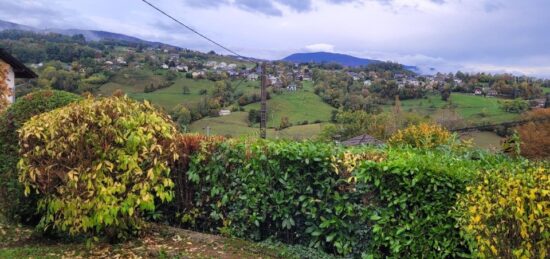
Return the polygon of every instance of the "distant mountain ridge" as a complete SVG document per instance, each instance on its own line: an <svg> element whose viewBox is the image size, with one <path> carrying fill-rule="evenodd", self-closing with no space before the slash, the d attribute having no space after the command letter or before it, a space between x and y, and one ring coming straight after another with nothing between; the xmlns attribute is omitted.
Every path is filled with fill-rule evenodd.
<svg viewBox="0 0 550 259"><path fill-rule="evenodd" d="M84 36L87 41L91 41L110 40L108 39L125 41L133 43L143 44L150 47L156 47L163 46L176 47L171 45L159 42L155 42L139 39L139 38L122 34L104 31L94 30L70 29L41 29L33 27L10 22L2 20L0 20L0 31L7 30L16 30L31 31L39 33L56 33L71 36L80 34Z"/></svg>
<svg viewBox="0 0 550 259"><path fill-rule="evenodd" d="M353 67L365 66L370 64L379 63L383 62L383 61L371 59L360 58L349 55L337 53L323 52L312 52L310 53L296 53L288 56L282 59L284 61L298 63L337 63L344 66ZM402 65L406 69L415 72L418 70L416 66L412 66Z"/></svg>
<svg viewBox="0 0 550 259"><path fill-rule="evenodd" d="M297 63L337 63L346 66L354 67L366 65L373 63L377 63L382 61L360 58L349 55L336 53L324 52L314 52L310 53L296 53L286 57L282 60Z"/></svg>

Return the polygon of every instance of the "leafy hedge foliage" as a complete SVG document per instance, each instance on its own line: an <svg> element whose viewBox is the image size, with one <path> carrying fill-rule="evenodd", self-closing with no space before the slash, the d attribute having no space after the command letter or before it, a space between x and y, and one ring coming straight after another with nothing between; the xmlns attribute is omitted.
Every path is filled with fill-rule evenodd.
<svg viewBox="0 0 550 259"><path fill-rule="evenodd" d="M326 251L346 255L382 257L388 256L411 257L456 257L470 254L468 244L461 235L453 209L459 194L464 192L479 170L504 167L511 163L507 158L479 153L459 153L442 150L413 149L409 148L383 149L362 148L345 150L339 147L315 142L257 141L230 140L225 142L203 143L201 152L193 156L187 175L194 190L192 209L185 212L183 216L187 225L195 229L238 236L254 240L273 238L286 242L322 248Z"/></svg>
<svg viewBox="0 0 550 259"><path fill-rule="evenodd" d="M174 140L176 130L168 116L158 112L146 102L142 104L125 98L112 97L98 100L89 99L34 117L20 129L21 159L18 165L20 169L20 180L25 186L25 192L38 191L42 196L38 204L38 211L43 215L39 227L45 230L51 229L72 234L104 234L111 238L123 238L138 231L143 225L142 215L155 210L155 197L165 202L174 197L171 190L173 183L169 177L169 162L176 158Z"/></svg>
<svg viewBox="0 0 550 259"><path fill-rule="evenodd" d="M81 99L78 95L66 92L54 90L42 90L31 93L16 100L5 112L0 115L0 205L5 215L17 221L21 221L25 223L32 223L36 220L34 214L36 207L36 197L24 198L23 189L18 180L18 175L16 169L17 162L19 159L18 151L19 147L17 130L27 121L34 116L66 105Z"/></svg>
<svg viewBox="0 0 550 259"><path fill-rule="evenodd" d="M468 187L468 192L461 196L458 208L463 214L460 223L465 234L473 243L472 249L476 256L491 258L547 258L550 254L550 177L548 167L541 166L533 168L513 168L499 171L493 170L481 175L478 183Z"/></svg>

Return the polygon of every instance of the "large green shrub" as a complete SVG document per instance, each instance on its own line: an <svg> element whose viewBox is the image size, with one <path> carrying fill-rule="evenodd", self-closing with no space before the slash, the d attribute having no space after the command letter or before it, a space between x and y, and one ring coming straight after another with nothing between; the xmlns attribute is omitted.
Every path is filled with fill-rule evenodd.
<svg viewBox="0 0 550 259"><path fill-rule="evenodd" d="M143 226L143 214L155 210L155 199L166 201L171 199L173 182L169 178L169 162L175 159L173 139L177 131L167 116L159 112L146 102L142 104L123 97L112 97L98 100L87 99L47 113L34 117L20 129L21 146L20 179L25 186L25 193L38 192L43 196L38 203L38 210L42 215L40 229L45 230L51 229L72 234L105 234L111 238L122 238L135 233Z"/></svg>
<svg viewBox="0 0 550 259"><path fill-rule="evenodd" d="M311 142L298 143L286 142L255 142L230 141L219 144L212 152L205 152L194 157L187 176L196 185L195 201L196 211L187 217L195 223L197 229L220 232L255 240L261 240L272 237L288 242L305 244L344 254L350 253L353 247L354 231L360 227L360 209L356 202L359 198L356 194L339 191L346 183L335 170L333 166L333 157L342 150L334 146Z"/></svg>
<svg viewBox="0 0 550 259"><path fill-rule="evenodd" d="M18 175L16 171L16 166L19 159L18 151L19 147L17 130L27 121L34 116L66 105L81 99L78 95L66 92L54 90L40 90L29 94L17 99L15 103L8 108L5 112L0 115L0 207L5 215L12 219L26 223L32 223L36 222L34 215L36 208L36 201L35 197L25 198L23 194L23 189L18 180Z"/></svg>

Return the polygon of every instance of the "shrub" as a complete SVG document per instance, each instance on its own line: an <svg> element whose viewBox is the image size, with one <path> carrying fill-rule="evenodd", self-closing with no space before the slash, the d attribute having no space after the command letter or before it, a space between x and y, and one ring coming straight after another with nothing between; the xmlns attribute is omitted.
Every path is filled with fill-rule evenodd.
<svg viewBox="0 0 550 259"><path fill-rule="evenodd" d="M436 258L457 257L466 252L459 230L456 226L456 220L450 215L458 194L463 192L479 165L465 157L460 158L446 155L440 152L428 152L424 153L418 150L397 149L387 151L387 158L379 162L367 162L360 165L356 174L357 190L364 194L364 205L368 208L369 214L367 222L368 230L361 244L365 255L380 257L420 258L418 257Z"/></svg>
<svg viewBox="0 0 550 259"><path fill-rule="evenodd" d="M224 139L221 137L208 137L203 135L193 134L178 134L175 139L175 152L179 158L170 165L171 169L170 176L175 185L174 189L175 193L174 200L162 207L163 214L168 217L168 220L178 225L188 224L194 227L195 223L186 215L191 214L194 212L193 196L196 188L190 182L187 176L187 172L189 169L189 165L192 157L202 151L209 150Z"/></svg>
<svg viewBox="0 0 550 259"><path fill-rule="evenodd" d="M500 102L501 106L502 109L507 112L512 113L521 113L525 111L529 108L529 104L528 101L520 99L515 99L513 100L505 100Z"/></svg>
<svg viewBox="0 0 550 259"><path fill-rule="evenodd" d="M192 203L185 206L180 223L198 230L225 234L255 240L273 239L288 243L304 245L343 255L410 258L423 257L455 257L467 255L469 251L452 214L458 194L465 192L478 170L504 167L505 157L473 152L457 154L452 152L405 148L385 149L360 148L346 150L336 146L316 142L252 141L229 140L224 142L205 142L191 158L184 190L193 190Z"/></svg>
<svg viewBox="0 0 550 259"><path fill-rule="evenodd" d="M436 124L422 123L418 125L412 125L402 130L398 130L387 142L391 145L409 145L413 147L427 148L431 148L436 147L442 145L449 144L453 139L451 133L440 126Z"/></svg>
<svg viewBox="0 0 550 259"><path fill-rule="evenodd" d="M547 258L550 254L550 178L548 169L543 167L537 168L520 168L513 170L492 170L480 176L479 180L473 185L468 187L466 194L461 196L458 208L462 215L460 222L464 235L470 239L472 252L478 257L495 258Z"/></svg>
<svg viewBox="0 0 550 259"><path fill-rule="evenodd" d="M4 113L0 115L0 205L5 215L16 221L20 221L27 224L31 224L37 221L34 215L36 207L36 197L32 196L27 198L23 195L23 189L18 180L18 175L16 169L17 162L19 159L18 151L19 147L17 130L27 121L34 116L66 105L81 99L78 95L66 92L55 90L42 90L31 93L16 100Z"/></svg>
<svg viewBox="0 0 550 259"><path fill-rule="evenodd" d="M183 105L178 105L171 111L171 116L174 121L178 125L181 130L186 129L186 128L191 122L192 118L191 113L188 108Z"/></svg>
<svg viewBox="0 0 550 259"><path fill-rule="evenodd" d="M126 237L130 234L135 234L144 224L141 217L146 213L155 211L155 198L165 201L172 199L171 188L173 184L169 177L168 163L175 158L173 141L176 130L166 115L158 112L147 102L142 104L126 98L113 97L97 100L89 99L34 117L24 125L20 132L21 141L20 180L24 185L26 194L35 191L44 196L38 201L38 211L43 215L38 229L66 232L72 235L85 234L104 234L113 239Z"/></svg>
<svg viewBox="0 0 550 259"><path fill-rule="evenodd" d="M349 254L353 248L354 232L360 224L360 209L357 205L361 198L353 193L344 193L339 191L339 187L348 184L334 171L332 157L341 151L334 146L311 142L297 143L281 141L275 142L267 142L261 141L249 143L240 141L227 141L219 144L215 148L195 156L191 162L188 177L195 187L194 204L196 211L184 216L196 222L195 229L204 230L257 240L263 240L270 237L292 243L299 243L343 254Z"/></svg>

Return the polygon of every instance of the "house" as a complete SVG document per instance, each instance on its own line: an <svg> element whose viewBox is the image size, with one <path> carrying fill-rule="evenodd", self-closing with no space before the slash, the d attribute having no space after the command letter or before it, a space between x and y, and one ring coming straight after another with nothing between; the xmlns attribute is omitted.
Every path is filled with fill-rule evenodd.
<svg viewBox="0 0 550 259"><path fill-rule="evenodd" d="M259 77L258 74L254 73L252 73L248 75L247 78L249 81L254 81L258 80Z"/></svg>
<svg viewBox="0 0 550 259"><path fill-rule="evenodd" d="M123 57L117 57L116 61L118 64L122 64L123 65L127 64L127 63L124 59Z"/></svg>
<svg viewBox="0 0 550 259"><path fill-rule="evenodd" d="M165 69L169 69L169 66L166 64L162 64L162 68Z"/></svg>
<svg viewBox="0 0 550 259"><path fill-rule="evenodd" d="M227 109L223 109L219 111L219 116L226 116L231 114L231 111Z"/></svg>
<svg viewBox="0 0 550 259"><path fill-rule="evenodd" d="M192 77L193 79L202 78L204 77L206 73L203 71L196 71L192 73Z"/></svg>
<svg viewBox="0 0 550 259"><path fill-rule="evenodd" d="M530 105L532 108L543 108L545 107L546 99L544 98L541 98L537 99L531 100Z"/></svg>
<svg viewBox="0 0 550 259"><path fill-rule="evenodd" d="M275 85L279 82L279 78L275 76L271 75L268 78L269 81L271 85Z"/></svg>
<svg viewBox="0 0 550 259"><path fill-rule="evenodd" d="M367 87L371 86L372 85L372 81L370 80L365 80L364 82L364 86Z"/></svg>
<svg viewBox="0 0 550 259"><path fill-rule="evenodd" d="M237 67L237 65L233 63L232 63L228 65L227 64L227 69L232 70L236 69Z"/></svg>
<svg viewBox="0 0 550 259"><path fill-rule="evenodd" d="M348 146L370 145L381 145L385 143L381 141L368 134L364 134L364 135L357 136L348 140L342 142L343 145Z"/></svg>
<svg viewBox="0 0 550 259"><path fill-rule="evenodd" d="M177 67L176 65L176 70L182 72L186 72L188 71L188 67L186 66L178 65Z"/></svg>
<svg viewBox="0 0 550 259"><path fill-rule="evenodd" d="M215 61L209 61L204 65L211 68L216 67L218 63Z"/></svg>
<svg viewBox="0 0 550 259"><path fill-rule="evenodd" d="M291 83L287 88L288 91L297 91L297 85L293 83Z"/></svg>
<svg viewBox="0 0 550 259"><path fill-rule="evenodd" d="M0 72L7 73L7 75L5 78L5 82L10 90L10 95L6 97L8 97L8 102L13 103L15 100L15 78L26 78L28 79L32 78L36 78L37 76L33 71L6 51L0 48Z"/></svg>

